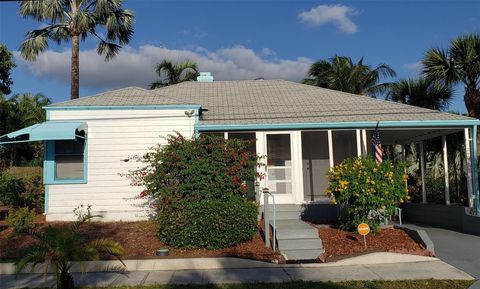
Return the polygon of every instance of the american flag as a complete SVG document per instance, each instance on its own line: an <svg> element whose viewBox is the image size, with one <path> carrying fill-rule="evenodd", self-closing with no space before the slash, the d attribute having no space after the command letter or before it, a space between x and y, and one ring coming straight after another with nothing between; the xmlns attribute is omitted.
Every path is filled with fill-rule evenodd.
<svg viewBox="0 0 480 289"><path fill-rule="evenodd" d="M372 137L371 141L372 145L372 150L374 154L375 160L377 164L382 163L383 159L383 151L380 139L380 134L378 128L378 124L379 126L378 122L374 132L372 133Z"/></svg>

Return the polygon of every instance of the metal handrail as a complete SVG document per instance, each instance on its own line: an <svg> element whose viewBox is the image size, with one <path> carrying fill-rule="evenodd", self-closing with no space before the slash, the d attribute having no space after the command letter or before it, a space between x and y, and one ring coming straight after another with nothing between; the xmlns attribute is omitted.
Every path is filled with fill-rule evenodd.
<svg viewBox="0 0 480 289"><path fill-rule="evenodd" d="M270 228L268 211L269 201L269 197L273 198L272 199L273 209L273 239L272 237L273 242L272 246L274 253L276 250L276 212L275 195L270 192L268 188L263 188L262 193L263 191L264 197L264 219L265 225L264 223L265 233L265 241L266 247L270 247L269 228Z"/></svg>

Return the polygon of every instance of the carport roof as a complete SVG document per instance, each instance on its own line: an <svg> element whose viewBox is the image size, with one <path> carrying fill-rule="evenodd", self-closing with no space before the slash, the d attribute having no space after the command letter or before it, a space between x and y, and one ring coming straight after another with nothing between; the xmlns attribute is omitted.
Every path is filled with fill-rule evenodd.
<svg viewBox="0 0 480 289"><path fill-rule="evenodd" d="M200 120L200 125L234 125L304 123L335 123L401 121L419 122L426 121L471 121L474 125L475 119L454 114L407 105L399 103L312 86L283 80L245 80L241 81L188 82L152 90L148 90L137 87L130 87L50 105L45 108L50 109L88 108L113 106L182 105L201 105L203 111Z"/></svg>

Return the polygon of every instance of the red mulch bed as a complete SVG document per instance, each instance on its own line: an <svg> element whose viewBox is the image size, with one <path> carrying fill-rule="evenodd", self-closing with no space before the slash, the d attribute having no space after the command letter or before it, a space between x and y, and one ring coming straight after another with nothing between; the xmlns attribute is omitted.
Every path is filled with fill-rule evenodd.
<svg viewBox="0 0 480 289"><path fill-rule="evenodd" d="M266 248L262 236L260 225L259 230L252 240L224 249L219 250L197 249L180 249L167 246L161 242L157 236L157 227L156 222L144 221L142 222L94 222L82 225L81 231L92 239L99 238L108 238L116 241L122 244L125 250L124 259L138 259L161 258L155 255L156 250L160 248L167 247L171 248L167 258L194 257L237 257L279 263L286 262L282 256L273 252L270 248ZM36 242L33 237L20 235L15 234L12 229L8 229L4 228L0 228L0 259L15 259L19 257L22 251L32 245ZM51 222L51 226L68 226L67 222ZM43 223L38 226L40 230L45 228L47 225Z"/></svg>
<svg viewBox="0 0 480 289"><path fill-rule="evenodd" d="M390 228L381 229L378 233L371 233L366 236L367 246L365 250L363 236L355 233L349 232L335 228L323 227L319 229L319 235L322 240L325 251L325 257L327 261L332 261L363 254L375 252L390 252L428 256L432 255L428 251L414 240L404 231L400 229Z"/></svg>

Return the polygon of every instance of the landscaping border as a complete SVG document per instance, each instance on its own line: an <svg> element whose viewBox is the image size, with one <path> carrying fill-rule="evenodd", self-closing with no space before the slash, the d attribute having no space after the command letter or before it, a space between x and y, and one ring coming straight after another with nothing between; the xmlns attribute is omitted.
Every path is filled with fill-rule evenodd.
<svg viewBox="0 0 480 289"><path fill-rule="evenodd" d="M395 228L403 230L418 243L422 244L425 248L428 251L433 255L435 255L434 243L433 243L425 230L418 229L407 227L409 226L401 225L394 225L394 229Z"/></svg>
<svg viewBox="0 0 480 289"><path fill-rule="evenodd" d="M366 265L396 263L403 263L439 261L439 258L405 254L394 253L388 252L377 252L340 260L336 262L326 263L305 263L283 264L277 264L245 259L229 257L207 258L172 258L156 259L134 260L124 260L125 266L124 268L118 260L112 260L92 261L84 262L87 272L130 271L162 271L185 270L235 269L270 268L309 268L328 267L352 265ZM0 263L0 275L10 275L15 274L15 267L14 263ZM22 271L22 274L36 273L41 274L45 272L45 265L38 265L33 272L29 266ZM76 261L70 272L81 272L79 265Z"/></svg>
<svg viewBox="0 0 480 289"><path fill-rule="evenodd" d="M404 220L414 223L420 223L468 234L479 235L480 237L480 217L474 216L467 213L467 208L462 206L434 204L420 204L410 203L402 205L402 216Z"/></svg>

